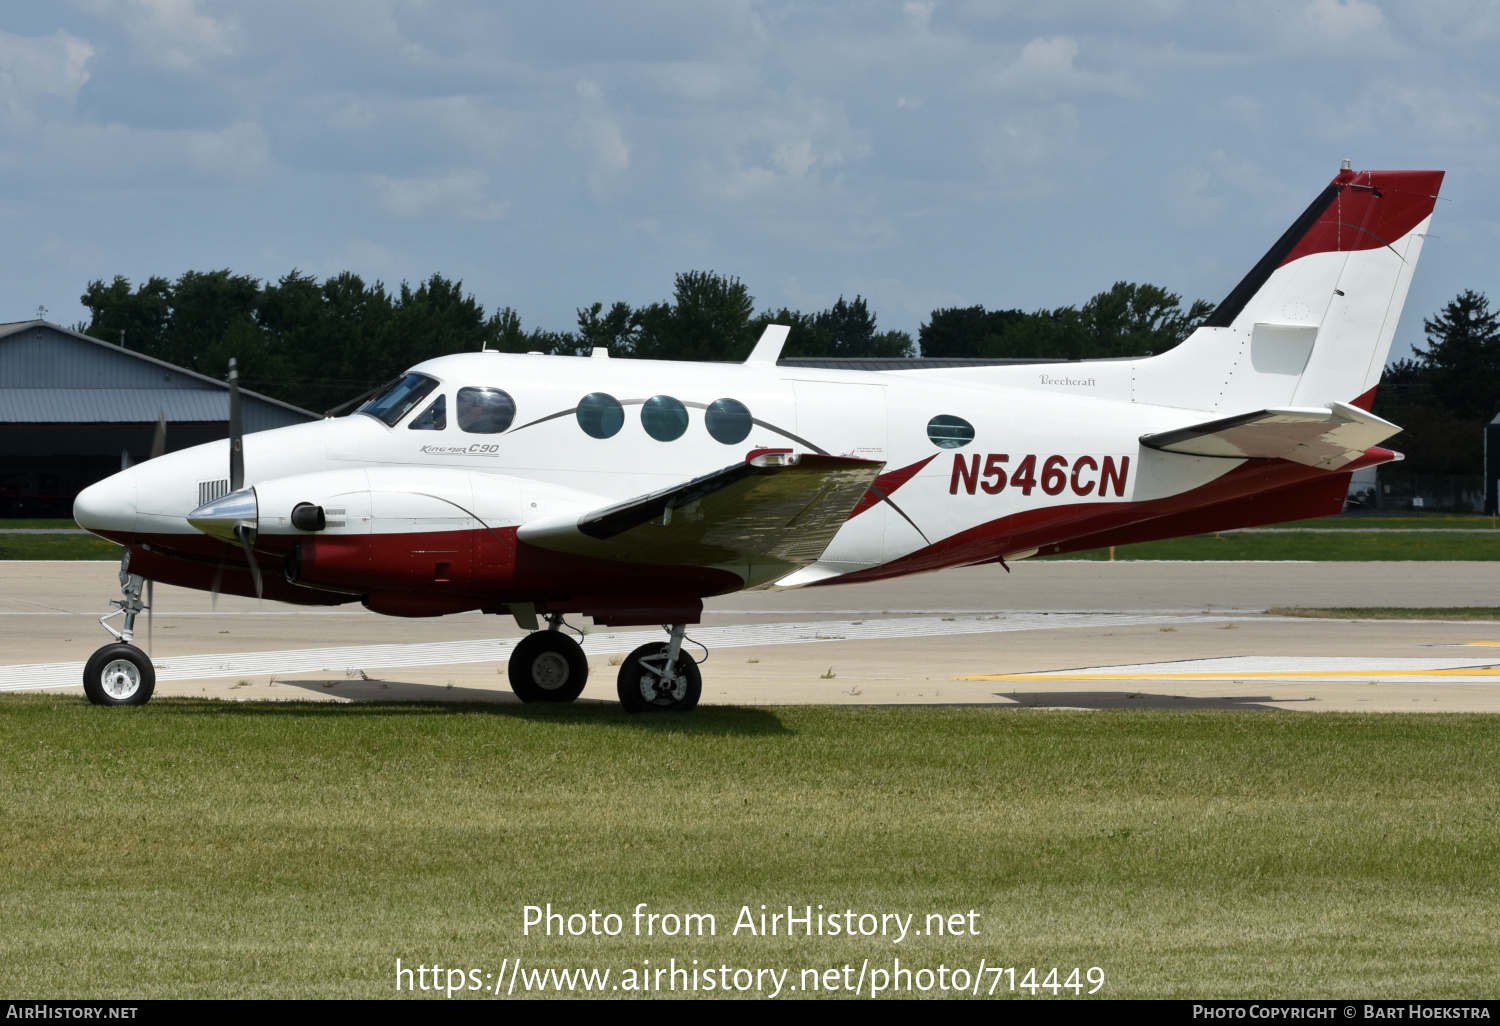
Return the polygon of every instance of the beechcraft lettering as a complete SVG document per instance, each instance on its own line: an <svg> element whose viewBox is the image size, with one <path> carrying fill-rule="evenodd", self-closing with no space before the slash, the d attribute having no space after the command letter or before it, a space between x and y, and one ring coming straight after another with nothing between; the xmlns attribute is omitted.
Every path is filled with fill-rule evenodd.
<svg viewBox="0 0 1500 1026"><path fill-rule="evenodd" d="M230 439L155 457L85 489L74 505L78 524L124 546L116 611L102 620L117 640L89 659L82 684L96 704L144 703L154 690L153 664L133 642L138 614L149 607L152 581L305 605L360 604L377 613L418 618L473 611L511 617L529 633L514 647L507 669L513 691L528 703L576 700L590 672L567 618L609 626L667 625L667 635L627 655L615 691L627 711L691 710L701 696L701 672L681 644L707 598L749 589L835 586L1016 559L1339 513L1353 471L1400 458L1379 444L1401 429L1369 412L1444 176L1440 171L1353 171L1346 166L1185 341L1156 356L1049 365L910 360L794 366L778 361L790 328L770 325L745 363L688 363L476 352L421 362L348 415L246 435L240 430L237 374L230 362Z"/></svg>

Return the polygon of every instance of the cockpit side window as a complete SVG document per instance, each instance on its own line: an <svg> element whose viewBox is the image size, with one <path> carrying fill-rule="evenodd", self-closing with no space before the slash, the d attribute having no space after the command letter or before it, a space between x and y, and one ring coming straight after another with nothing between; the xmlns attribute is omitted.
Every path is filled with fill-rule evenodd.
<svg viewBox="0 0 1500 1026"><path fill-rule="evenodd" d="M425 410L413 419L409 426L409 430L426 430L441 431L446 429L446 396L440 394Z"/></svg>
<svg viewBox="0 0 1500 1026"><path fill-rule="evenodd" d="M462 431L470 433L493 434L505 432L511 425L516 413L515 402L509 394L498 388L465 387L457 390L456 407L458 425Z"/></svg>
<svg viewBox="0 0 1500 1026"><path fill-rule="evenodd" d="M437 387L438 381L425 375L410 372L385 391L364 405L358 412L371 416L393 427Z"/></svg>

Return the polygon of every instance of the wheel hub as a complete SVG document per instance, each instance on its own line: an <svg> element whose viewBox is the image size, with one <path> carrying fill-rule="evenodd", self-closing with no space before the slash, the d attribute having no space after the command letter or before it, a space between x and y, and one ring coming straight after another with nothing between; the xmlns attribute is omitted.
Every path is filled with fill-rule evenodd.
<svg viewBox="0 0 1500 1026"><path fill-rule="evenodd" d="M682 700L687 690L687 678L679 673L669 678L654 672L643 673L640 679L641 694L650 703L663 705Z"/></svg>
<svg viewBox="0 0 1500 1026"><path fill-rule="evenodd" d="M139 669L130 661L117 658L106 665L101 674L101 682L103 689L109 696L117 701L127 699L136 693L140 686L141 680Z"/></svg>
<svg viewBox="0 0 1500 1026"><path fill-rule="evenodd" d="M544 652L536 657L532 664L532 679L537 686L548 691L555 691L566 684L570 675L570 670L567 659L561 654L556 652Z"/></svg>

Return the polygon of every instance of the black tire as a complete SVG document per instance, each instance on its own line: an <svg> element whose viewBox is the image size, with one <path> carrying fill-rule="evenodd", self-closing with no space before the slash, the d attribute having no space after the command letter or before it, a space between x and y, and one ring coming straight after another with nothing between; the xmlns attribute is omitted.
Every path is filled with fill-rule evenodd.
<svg viewBox="0 0 1500 1026"><path fill-rule="evenodd" d="M653 671L653 664L641 661L650 658L656 660L654 666L659 669L670 646L665 642L644 645L631 652L621 664L617 682L617 693L626 712L670 711L685 712L694 709L701 698L702 678L697 663L684 651L679 654L671 687L663 687L659 670Z"/></svg>
<svg viewBox="0 0 1500 1026"><path fill-rule="evenodd" d="M508 675L513 692L524 702L567 703L577 699L586 685L589 670L587 660L577 642L560 631L542 630L528 635L513 650L508 663Z"/></svg>
<svg viewBox="0 0 1500 1026"><path fill-rule="evenodd" d="M93 704L106 706L143 705L151 698L156 683L154 668L150 660L141 650L130 644L116 643L99 648L87 661L83 675L83 684L86 697Z"/></svg>

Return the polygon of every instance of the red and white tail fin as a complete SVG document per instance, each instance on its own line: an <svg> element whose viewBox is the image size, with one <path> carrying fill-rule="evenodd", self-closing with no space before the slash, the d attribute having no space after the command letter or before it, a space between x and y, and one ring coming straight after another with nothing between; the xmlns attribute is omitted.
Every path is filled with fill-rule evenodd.
<svg viewBox="0 0 1500 1026"><path fill-rule="evenodd" d="M1133 364L1132 398L1139 402L1231 413L1285 406L1315 407L1344 401L1367 409L1378 384L1445 173L1438 171L1355 171L1343 170L1233 290L1200 329L1172 351Z"/></svg>

